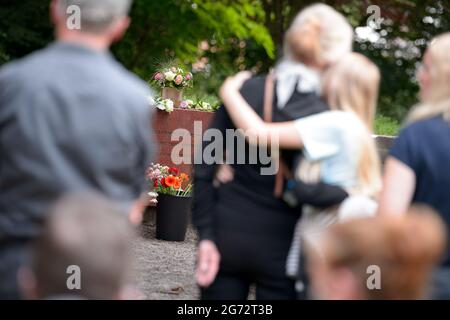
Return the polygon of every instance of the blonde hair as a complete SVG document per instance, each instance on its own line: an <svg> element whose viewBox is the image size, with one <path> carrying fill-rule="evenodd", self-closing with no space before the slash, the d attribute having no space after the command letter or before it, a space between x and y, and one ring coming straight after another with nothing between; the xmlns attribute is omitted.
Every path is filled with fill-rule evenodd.
<svg viewBox="0 0 450 320"><path fill-rule="evenodd" d="M408 117L407 123L413 122L433 117L442 114L445 118L450 120L450 31L435 38L430 44L427 50L431 61L429 73L431 78L430 91L429 95L421 101L421 103L414 108Z"/></svg>
<svg viewBox="0 0 450 320"><path fill-rule="evenodd" d="M381 299L385 300L402 299L424 299L426 294L429 275L433 267L440 262L446 247L446 228L442 220L435 212L428 208L417 208L411 210L408 215L396 216L378 216L374 218L359 219L340 224L336 224L326 231L321 243L323 261L331 269L346 268L350 269L360 282L360 288L368 299ZM369 290L366 285L367 275L367 268L372 265L377 265L382 269L381 284L381 290Z"/></svg>
<svg viewBox="0 0 450 320"><path fill-rule="evenodd" d="M328 5L322 4L315 4L306 8L299 13L286 33L285 42L285 54L290 58L309 64L314 64L324 67L334 63L339 60L342 56L352 51L353 35L353 29L344 16Z"/></svg>
<svg viewBox="0 0 450 320"><path fill-rule="evenodd" d="M362 146L358 164L358 186L355 191L360 194L371 196L376 196L381 189L381 166L375 142L372 136L374 119L375 115L378 96L380 79L380 73L378 67L363 55L356 53L351 53L341 58L338 63L328 69L324 74L322 80L322 91L325 98L331 109L352 112L364 123L367 129L367 134L362 136Z"/></svg>

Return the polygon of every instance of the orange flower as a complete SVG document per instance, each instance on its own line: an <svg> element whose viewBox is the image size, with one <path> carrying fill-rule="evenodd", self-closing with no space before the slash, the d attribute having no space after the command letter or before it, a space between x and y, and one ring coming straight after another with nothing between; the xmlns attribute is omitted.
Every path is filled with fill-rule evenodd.
<svg viewBox="0 0 450 320"><path fill-rule="evenodd" d="M171 175L165 178L165 185L168 187L174 187L176 180L177 179L173 176Z"/></svg>
<svg viewBox="0 0 450 320"><path fill-rule="evenodd" d="M181 181L185 181L189 180L189 176L185 173L181 173L180 176Z"/></svg>
<svg viewBox="0 0 450 320"><path fill-rule="evenodd" d="M177 178L175 178L175 182L173 187L176 189L180 189L181 187L181 181L182 183L181 179Z"/></svg>

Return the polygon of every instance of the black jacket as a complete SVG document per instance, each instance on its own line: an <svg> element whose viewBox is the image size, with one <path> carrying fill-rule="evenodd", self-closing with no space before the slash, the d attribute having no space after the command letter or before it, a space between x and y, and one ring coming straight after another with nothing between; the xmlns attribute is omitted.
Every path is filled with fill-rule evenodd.
<svg viewBox="0 0 450 320"><path fill-rule="evenodd" d="M261 175L262 164L234 164L235 176L233 181L217 189L213 187L213 181L218 165L208 165L203 163L195 165L194 172L195 191L194 196L193 222L199 232L200 240L207 239L215 241L217 230L222 229L258 234L266 236L285 237L290 241L295 224L301 213L301 205L295 208L289 207L284 201L273 196L275 181L275 176L269 176ZM315 94L295 92L284 108L280 110L276 105L276 97L274 97L273 122L280 122L293 120L329 110L326 103ZM347 194L339 188L322 184L314 185L299 184L296 188L300 202L326 207L342 202ZM263 108L265 77L256 77L246 82L241 91L242 95L261 117L263 113ZM216 112L211 127L218 129L225 135L225 130L235 128L223 106ZM283 151L283 158L288 165L292 165L302 152L296 151ZM210 143L203 142L202 151ZM248 157L248 145L245 156Z"/></svg>

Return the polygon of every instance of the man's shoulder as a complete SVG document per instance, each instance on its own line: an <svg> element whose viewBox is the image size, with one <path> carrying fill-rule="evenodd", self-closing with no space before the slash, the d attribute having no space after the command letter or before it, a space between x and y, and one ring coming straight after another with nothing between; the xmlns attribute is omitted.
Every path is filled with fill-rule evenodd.
<svg viewBox="0 0 450 320"><path fill-rule="evenodd" d="M405 130L413 131L418 130L427 130L432 129L438 127L444 123L448 124L441 115L423 119L411 123L407 125L404 129Z"/></svg>
<svg viewBox="0 0 450 320"><path fill-rule="evenodd" d="M258 76L256 76L251 78L245 82L241 90L243 94L244 93L252 92L257 91L261 92L260 90L264 89L265 86L266 76L262 75Z"/></svg>
<svg viewBox="0 0 450 320"><path fill-rule="evenodd" d="M34 52L28 55L18 59L10 62L4 65L0 69L0 79L7 78L10 80L17 79L24 80L28 77L29 78L45 75L45 60L52 61L48 56L48 49L44 48Z"/></svg>
<svg viewBox="0 0 450 320"><path fill-rule="evenodd" d="M330 110L328 104L319 96L315 93L300 93L296 91L283 109L282 113L283 112L289 116L289 118L296 119L302 118L329 111Z"/></svg>
<svg viewBox="0 0 450 320"><path fill-rule="evenodd" d="M113 60L111 65L113 74L114 72L115 76L110 79L111 81L115 82L115 84L123 89L122 93L123 92L128 93L132 95L137 94L145 94L146 96L150 95L150 89L147 83L140 78L135 74L126 69L122 64L115 60Z"/></svg>
<svg viewBox="0 0 450 320"><path fill-rule="evenodd" d="M242 95L251 107L257 111L261 111L263 107L264 96L265 84L266 76L256 76L246 81L242 87L240 91Z"/></svg>
<svg viewBox="0 0 450 320"><path fill-rule="evenodd" d="M399 137L402 140L406 140L405 139L417 142L420 141L424 142L426 144L430 143L433 144L437 142L446 141L446 140L441 138L448 135L450 131L450 123L444 119L442 115L424 119L413 122L405 126L400 132Z"/></svg>

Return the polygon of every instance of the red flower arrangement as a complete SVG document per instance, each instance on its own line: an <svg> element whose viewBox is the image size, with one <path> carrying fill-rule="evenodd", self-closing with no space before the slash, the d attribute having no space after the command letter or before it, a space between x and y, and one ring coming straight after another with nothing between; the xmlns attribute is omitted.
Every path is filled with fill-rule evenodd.
<svg viewBox="0 0 450 320"><path fill-rule="evenodd" d="M153 182L154 191L160 194L168 194L176 196L186 197L191 195L193 187L193 185L190 181L190 177L185 173L180 172L179 168L163 166L159 164L151 164L151 166L147 169L146 174L146 179Z"/></svg>

